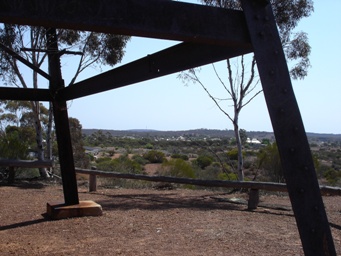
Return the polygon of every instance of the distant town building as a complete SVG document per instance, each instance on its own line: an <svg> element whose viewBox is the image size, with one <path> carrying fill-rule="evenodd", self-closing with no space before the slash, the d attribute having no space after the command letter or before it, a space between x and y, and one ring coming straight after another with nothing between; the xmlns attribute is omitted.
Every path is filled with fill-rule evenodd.
<svg viewBox="0 0 341 256"><path fill-rule="evenodd" d="M250 139L251 138L247 138L246 142L249 144L261 144L261 143L258 139L254 138Z"/></svg>

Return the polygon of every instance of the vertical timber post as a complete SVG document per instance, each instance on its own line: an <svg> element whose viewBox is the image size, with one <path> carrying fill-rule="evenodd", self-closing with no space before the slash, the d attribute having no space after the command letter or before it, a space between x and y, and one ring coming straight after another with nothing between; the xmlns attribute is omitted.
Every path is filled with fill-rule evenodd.
<svg viewBox="0 0 341 256"><path fill-rule="evenodd" d="M257 209L259 202L259 189L250 189L249 194L248 206L248 210L253 210Z"/></svg>
<svg viewBox="0 0 341 256"><path fill-rule="evenodd" d="M8 184L13 184L15 179L15 167L13 166L9 166L9 171L8 180Z"/></svg>
<svg viewBox="0 0 341 256"><path fill-rule="evenodd" d="M97 175L95 174L89 174L89 192L93 192L97 191ZM97 170L97 168L95 167L91 167L91 170Z"/></svg>
<svg viewBox="0 0 341 256"><path fill-rule="evenodd" d="M53 110L56 133L57 141L58 145L59 157L61 172L65 204L68 205L74 205L79 204L76 176L72 149L70 132L66 101L64 100L58 100L58 90L63 88L64 84L61 73L60 60L60 55L58 49L57 37L55 28L48 28L46 31L48 56L49 72L51 77L50 84L50 92L54 95L53 106Z"/></svg>
<svg viewBox="0 0 341 256"><path fill-rule="evenodd" d="M274 131L280 155L289 194L295 216L305 255L336 255L334 244L318 183L309 145L302 120L293 90L283 50L272 10L271 5L269 0L242 0L242 5L256 59L260 77L262 83L264 94Z"/></svg>

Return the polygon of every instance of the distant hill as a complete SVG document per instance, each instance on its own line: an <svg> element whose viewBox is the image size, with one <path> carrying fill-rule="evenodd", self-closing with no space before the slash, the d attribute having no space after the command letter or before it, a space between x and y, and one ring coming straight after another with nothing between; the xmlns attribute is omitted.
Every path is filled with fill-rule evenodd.
<svg viewBox="0 0 341 256"><path fill-rule="evenodd" d="M233 130L204 129L199 129L176 131L161 131L149 129L142 129L120 130L114 130L92 129L83 129L82 133L87 136L91 134L100 130L104 133L109 133L113 136L119 137L128 136L132 136L137 138L148 137L161 137L168 138L173 137L186 136L202 138L231 138L235 136ZM331 134L311 133L307 133L309 140L316 141L324 141L322 142L331 141L341 141L341 134ZM247 131L247 136L250 138L256 138L260 140L267 139L274 140L274 132L258 131Z"/></svg>

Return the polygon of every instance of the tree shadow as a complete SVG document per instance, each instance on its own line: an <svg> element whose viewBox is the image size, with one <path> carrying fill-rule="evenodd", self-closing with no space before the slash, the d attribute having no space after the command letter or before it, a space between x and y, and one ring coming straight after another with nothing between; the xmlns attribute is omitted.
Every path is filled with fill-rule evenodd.
<svg viewBox="0 0 341 256"><path fill-rule="evenodd" d="M95 201L100 204L105 211L120 210L125 211L133 209L154 210L165 210L177 208L184 209L209 210L215 209L236 210L242 208L237 205L233 205L223 204L219 202L212 200L206 196L186 196L176 197L179 195L176 193L172 193L170 194L134 194L112 195L105 195L110 199Z"/></svg>
<svg viewBox="0 0 341 256"><path fill-rule="evenodd" d="M35 181L21 180L15 180L14 182L9 184L7 181L2 181L0 182L0 186L6 187L4 186L10 187L14 187L22 189L41 189L47 186L43 183L39 181Z"/></svg>
<svg viewBox="0 0 341 256"><path fill-rule="evenodd" d="M47 221L47 219L45 218L41 218L43 219L39 219L27 221L11 224L10 225L0 226L0 231L8 230L17 228L22 227L24 227L32 225L41 223Z"/></svg>
<svg viewBox="0 0 341 256"><path fill-rule="evenodd" d="M107 195L101 194L97 194L108 198L109 199L96 200L96 203L100 204L104 211L125 211L137 209L143 210L160 211L174 209L184 209L204 211L215 210L242 211L240 212L251 212L259 214L265 214L283 216L294 217L292 210L285 209L277 206L262 204L255 210L247 210L247 204L238 204L225 200L221 200L214 195L210 194L205 195L181 196L177 193L158 194L150 193L145 194L143 193L137 193L135 194Z"/></svg>
<svg viewBox="0 0 341 256"><path fill-rule="evenodd" d="M104 211L112 211L116 210L125 211L135 209L159 211L173 209L187 209L204 211L213 210L226 210L243 211L247 211L247 206L240 204L235 204L223 201L218 200L210 194L211 195L191 196L180 195L176 193L158 194L148 193L150 194L133 194L111 195L103 195L109 199L96 200L102 207Z"/></svg>
<svg viewBox="0 0 341 256"><path fill-rule="evenodd" d="M340 225L329 222L330 227L340 230L341 230L341 226Z"/></svg>

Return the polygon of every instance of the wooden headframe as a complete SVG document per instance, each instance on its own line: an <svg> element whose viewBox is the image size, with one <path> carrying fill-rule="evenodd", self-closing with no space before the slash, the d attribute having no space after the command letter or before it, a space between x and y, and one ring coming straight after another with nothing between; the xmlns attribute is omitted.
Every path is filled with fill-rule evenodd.
<svg viewBox="0 0 341 256"><path fill-rule="evenodd" d="M321 195L306 134L292 87L286 62L269 0L241 0L243 11L231 10L166 0L49 0L0 0L0 22L49 27L49 37L52 41L55 34L55 28L73 29L181 41L178 45L169 48L67 87L63 84L57 45L50 45L49 62L49 75L41 74L50 80L50 89L31 89L0 87L0 99L46 101L53 102L57 137L59 150L65 203L70 205L79 203L73 160L67 112L66 101L121 87L244 54L254 52L268 108L283 166L288 190L305 254L310 255L336 255L333 241Z"/></svg>

